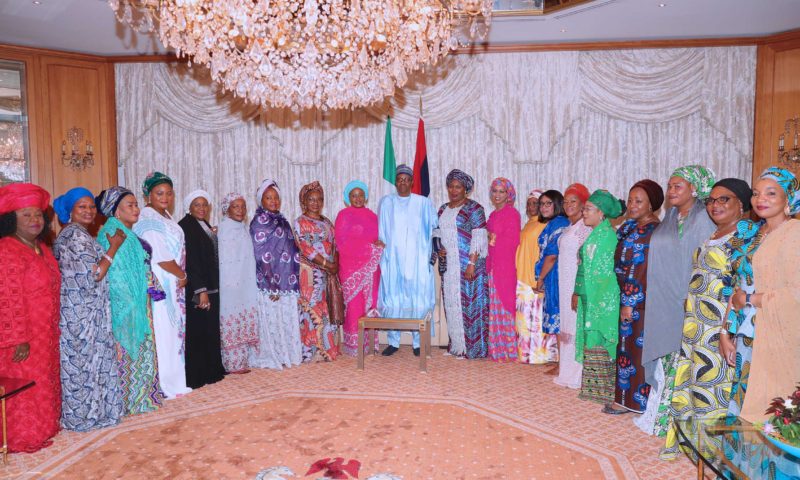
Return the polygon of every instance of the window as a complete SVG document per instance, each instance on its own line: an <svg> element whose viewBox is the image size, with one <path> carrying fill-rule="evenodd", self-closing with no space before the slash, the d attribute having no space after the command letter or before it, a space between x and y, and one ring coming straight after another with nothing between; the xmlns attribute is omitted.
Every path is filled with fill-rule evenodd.
<svg viewBox="0 0 800 480"><path fill-rule="evenodd" d="M29 159L29 142L28 121L25 90L25 65L21 62L0 60L0 186L14 182L30 181Z"/></svg>

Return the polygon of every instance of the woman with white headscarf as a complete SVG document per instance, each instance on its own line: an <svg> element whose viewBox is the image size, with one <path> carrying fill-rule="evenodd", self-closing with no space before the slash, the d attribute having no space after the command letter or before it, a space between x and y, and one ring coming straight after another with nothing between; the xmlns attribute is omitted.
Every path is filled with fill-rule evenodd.
<svg viewBox="0 0 800 480"><path fill-rule="evenodd" d="M218 241L220 284L220 329L223 365L227 373L241 374L249 372L248 355L258 347L258 320L260 316L258 302L258 289L256 281L256 263L253 253L252 243L245 220L247 213L246 201L240 193L228 193L221 202L221 212L223 216L218 228Z"/></svg>
<svg viewBox="0 0 800 480"><path fill-rule="evenodd" d="M187 300L186 317L186 338L185 363L187 387L196 388L216 382L225 377L221 357L220 332L219 272L216 234L208 223L210 194L202 190L196 190L184 197L184 207L187 213L183 219L178 222L185 235L187 283L185 287L185 296Z"/></svg>

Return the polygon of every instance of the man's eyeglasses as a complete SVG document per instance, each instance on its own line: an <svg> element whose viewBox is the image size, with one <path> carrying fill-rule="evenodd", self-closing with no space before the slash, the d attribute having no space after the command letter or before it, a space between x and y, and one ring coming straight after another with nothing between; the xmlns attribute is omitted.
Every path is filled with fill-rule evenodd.
<svg viewBox="0 0 800 480"><path fill-rule="evenodd" d="M731 197L725 196L721 196L716 198L712 197L708 197L704 200L704 204L707 206L714 205L712 204L716 203L720 205L724 205L727 204L730 199L731 201Z"/></svg>

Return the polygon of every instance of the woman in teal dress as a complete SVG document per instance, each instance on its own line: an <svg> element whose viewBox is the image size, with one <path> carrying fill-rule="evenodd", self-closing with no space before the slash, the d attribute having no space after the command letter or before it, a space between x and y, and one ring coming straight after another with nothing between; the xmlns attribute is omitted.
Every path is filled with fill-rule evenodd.
<svg viewBox="0 0 800 480"><path fill-rule="evenodd" d="M163 395L159 385L152 320L152 301L163 301L165 294L156 283L150 268L150 246L132 232L132 227L139 217L138 203L132 192L124 187L113 187L102 192L96 199L98 210L109 218L98 233L98 241L105 250L111 248L106 236L114 236L119 229L125 234L125 240L117 251L107 275L109 281L112 327L116 345L116 355L126 414L143 413L157 409L162 403Z"/></svg>
<svg viewBox="0 0 800 480"><path fill-rule="evenodd" d="M620 302L620 292L614 268L614 260L617 243L617 236L609 220L620 216L624 212L621 202L605 190L595 190L583 207L583 222L594 229L579 250L580 262L577 273L572 305L577 307L576 361L583 364L582 382L579 398L596 402L605 405L612 402L614 398L615 363L618 338L618 329Z"/></svg>
<svg viewBox="0 0 800 480"><path fill-rule="evenodd" d="M756 307L746 306L739 310L729 307L724 329L720 335L720 348L723 359L734 369L727 414L731 416L739 416L747 390L755 331L755 319ZM766 236L763 229L764 220L754 222L748 219L743 219L737 225L737 229L730 241L731 251L731 265L737 277L737 287L747 294L753 294L755 290L755 282L753 274L752 259Z"/></svg>

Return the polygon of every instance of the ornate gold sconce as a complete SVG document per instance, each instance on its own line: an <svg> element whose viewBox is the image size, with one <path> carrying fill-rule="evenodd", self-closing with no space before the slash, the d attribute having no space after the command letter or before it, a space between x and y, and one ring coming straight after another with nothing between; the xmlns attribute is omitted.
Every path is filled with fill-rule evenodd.
<svg viewBox="0 0 800 480"><path fill-rule="evenodd" d="M63 166L68 166L73 170L79 171L84 170L93 166L94 162L93 145L88 139L85 143L85 154L81 155L80 146L84 139L84 134L82 128L72 127L67 131L67 140L61 142L61 158ZM71 153L67 155L67 141L71 146Z"/></svg>

